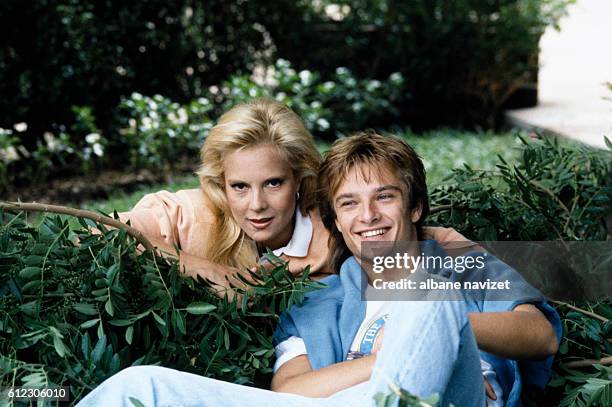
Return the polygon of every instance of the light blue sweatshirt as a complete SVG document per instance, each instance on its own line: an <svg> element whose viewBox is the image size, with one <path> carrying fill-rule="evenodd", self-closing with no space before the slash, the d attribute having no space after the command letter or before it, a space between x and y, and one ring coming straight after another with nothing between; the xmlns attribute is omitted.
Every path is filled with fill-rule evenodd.
<svg viewBox="0 0 612 407"><path fill-rule="evenodd" d="M353 256L342 264L339 275L333 275L320 280L328 287L308 293L302 306L295 306L281 315L274 337L275 345L293 336L302 338L305 344L309 361L314 370L344 361L354 338L365 315L366 302L362 300L361 288L364 281L361 268ZM484 282L488 278L498 281L509 280L513 288L510 301L506 292L505 297L494 291L478 291L476 295L468 296L466 300L470 312L499 312L513 310L518 304L529 303L537 306L551 323L560 342L562 330L559 316L540 293L526 282L517 272L494 256L487 254L485 268L480 277ZM506 406L521 406L521 393L524 385L534 385L543 389L550 378L553 356L540 360L525 360L517 361L500 357L481 351L481 358L492 365L503 391ZM435 256L447 256L435 241L430 240L421 243L421 251L424 255ZM458 273L451 269L429 270L429 272L456 281L469 274L470 270ZM483 253L474 251L463 254L465 258L479 256Z"/></svg>

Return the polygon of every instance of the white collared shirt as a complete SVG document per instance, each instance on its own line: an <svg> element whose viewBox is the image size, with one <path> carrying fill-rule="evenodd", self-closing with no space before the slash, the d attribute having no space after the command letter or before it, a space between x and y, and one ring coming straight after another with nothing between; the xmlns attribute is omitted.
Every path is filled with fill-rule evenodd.
<svg viewBox="0 0 612 407"><path fill-rule="evenodd" d="M308 253L308 249L312 238L313 230L312 222L309 216L303 216L298 208L296 209L295 224L292 236L287 245L272 251L277 256L284 254L291 257L306 257Z"/></svg>

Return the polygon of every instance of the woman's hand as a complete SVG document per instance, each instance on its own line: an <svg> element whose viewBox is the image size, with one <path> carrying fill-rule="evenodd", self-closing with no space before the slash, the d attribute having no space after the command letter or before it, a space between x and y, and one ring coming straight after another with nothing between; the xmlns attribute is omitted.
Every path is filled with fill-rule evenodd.
<svg viewBox="0 0 612 407"><path fill-rule="evenodd" d="M198 280L198 277L207 281L211 284L211 289L220 297L227 295L231 301L236 294L236 289L244 290L248 290L249 286L242 281L244 280L255 285L255 282L249 271L216 264L200 257L191 255L184 253L180 253L180 270L187 276ZM257 270L254 266L250 271L255 272Z"/></svg>
<svg viewBox="0 0 612 407"><path fill-rule="evenodd" d="M214 291L218 296L222 298L227 294L229 301L233 300L236 293L236 289L244 290L248 290L249 286L242 281L244 280L253 284L257 284L249 272L257 273L257 267L253 267L249 270L242 270L227 266L220 265L198 256L188 254L180 250L178 252L163 242L157 241L153 241L159 253L165 257L174 258L178 258L180 262L180 271L186 277L190 277L196 279L200 278L210 283L210 289Z"/></svg>

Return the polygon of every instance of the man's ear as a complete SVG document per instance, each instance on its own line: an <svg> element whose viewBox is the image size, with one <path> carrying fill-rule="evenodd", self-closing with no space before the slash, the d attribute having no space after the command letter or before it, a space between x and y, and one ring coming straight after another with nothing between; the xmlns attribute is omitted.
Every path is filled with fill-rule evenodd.
<svg viewBox="0 0 612 407"><path fill-rule="evenodd" d="M422 211L422 206L420 205L419 204L416 208L412 209L411 214L411 219L412 223L415 223L420 219Z"/></svg>

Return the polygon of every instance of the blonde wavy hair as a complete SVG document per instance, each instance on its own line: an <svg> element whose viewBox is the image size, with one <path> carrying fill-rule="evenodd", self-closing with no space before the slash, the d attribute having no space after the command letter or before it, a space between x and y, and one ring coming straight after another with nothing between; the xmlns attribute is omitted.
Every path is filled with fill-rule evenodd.
<svg viewBox="0 0 612 407"><path fill-rule="evenodd" d="M288 162L299 185L299 199L298 206L302 214L306 215L316 205L316 179L321 159L311 134L305 127L300 117L284 104L269 99L259 99L237 105L222 115L218 122L210 131L201 150L201 165L197 173L199 177L201 189L208 199L215 221L210 233L214 238L209 239L203 254L205 258L217 264L240 268L251 267L257 259L257 247L239 226L238 222L232 217L225 193L223 165L224 159L227 155L236 151L259 145L272 145L277 148L281 156Z"/></svg>

